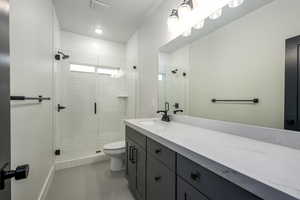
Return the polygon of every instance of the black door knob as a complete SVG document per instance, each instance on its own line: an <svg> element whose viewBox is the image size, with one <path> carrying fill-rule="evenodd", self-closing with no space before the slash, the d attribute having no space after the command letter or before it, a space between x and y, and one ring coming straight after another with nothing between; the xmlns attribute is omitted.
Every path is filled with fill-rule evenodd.
<svg viewBox="0 0 300 200"><path fill-rule="evenodd" d="M14 176L15 180L19 180L26 179L28 177L29 173L29 165L21 165L23 166L18 166L14 172Z"/></svg>
<svg viewBox="0 0 300 200"><path fill-rule="evenodd" d="M0 172L0 190L4 189L5 187L5 181L9 179L15 178L15 180L19 180L26 179L28 177L29 171L29 165L25 165L19 166L15 169L17 170L5 170L8 166L10 164L6 163L2 168Z"/></svg>

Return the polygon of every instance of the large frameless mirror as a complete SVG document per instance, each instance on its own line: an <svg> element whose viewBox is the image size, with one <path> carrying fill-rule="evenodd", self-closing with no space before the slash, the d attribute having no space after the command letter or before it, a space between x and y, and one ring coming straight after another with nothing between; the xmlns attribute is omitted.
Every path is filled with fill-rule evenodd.
<svg viewBox="0 0 300 200"><path fill-rule="evenodd" d="M300 35L300 26L298 20L300 16L300 0L271 0L267 1L257 0L245 0L243 1L229 1L216 11L210 14L206 13L207 17L201 21L205 22L196 28L195 25L180 26L180 20L186 20L180 13L180 9L171 13L168 20L169 30L180 32L179 36L167 44L161 47L159 53L158 96L159 108L163 107L164 102L169 102L173 110L184 110L176 113L186 115L274 128L294 130L300 130L299 115L299 76L298 72ZM201 10L201 6L209 6L209 0L200 0L198 11ZM190 16L196 22L195 13ZM189 0L182 3L189 3Z"/></svg>

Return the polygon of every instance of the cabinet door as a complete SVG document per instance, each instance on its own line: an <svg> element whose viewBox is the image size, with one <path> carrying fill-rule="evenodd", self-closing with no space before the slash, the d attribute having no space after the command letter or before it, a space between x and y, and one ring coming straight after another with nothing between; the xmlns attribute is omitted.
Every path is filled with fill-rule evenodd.
<svg viewBox="0 0 300 200"><path fill-rule="evenodd" d="M164 165L155 158L151 156L148 156L147 159L147 200L174 200L175 198L175 174Z"/></svg>
<svg viewBox="0 0 300 200"><path fill-rule="evenodd" d="M187 183L184 181L179 177L177 177L177 200L207 200L209 199L202 194Z"/></svg>
<svg viewBox="0 0 300 200"><path fill-rule="evenodd" d="M136 164L133 159L133 153L134 145L135 145L132 141L127 139L126 143L127 145L127 154L126 152L127 158L126 164L127 170L126 168L128 184L130 189L133 194L134 195L135 195L136 181L136 172L137 172L136 168Z"/></svg>
<svg viewBox="0 0 300 200"><path fill-rule="evenodd" d="M134 161L136 162L136 194L139 200L145 200L146 182L146 154L145 150L138 145L135 145L133 152Z"/></svg>

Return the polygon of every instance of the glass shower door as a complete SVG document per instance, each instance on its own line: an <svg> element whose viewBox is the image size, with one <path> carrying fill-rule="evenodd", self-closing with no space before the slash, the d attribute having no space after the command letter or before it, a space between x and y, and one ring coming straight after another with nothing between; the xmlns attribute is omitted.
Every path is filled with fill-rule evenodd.
<svg viewBox="0 0 300 200"><path fill-rule="evenodd" d="M125 135L123 121L126 115L127 106L126 81L125 76L121 75L120 64L116 63L117 59L102 57L102 66L99 63L100 56L90 56L82 57L82 55L76 55L72 54L72 63L91 63L90 65L70 64L67 60L61 63L58 81L56 87L60 94L56 96L57 104L67 107L56 114L56 149L61 149L61 155L56 157L58 161L62 161L71 160L93 155L102 152L104 144L124 140Z"/></svg>
<svg viewBox="0 0 300 200"><path fill-rule="evenodd" d="M58 113L59 117L58 124L60 134L60 140L61 156L57 159L62 160L74 159L93 154L95 154L96 148L97 147L96 143L98 126L97 125L97 116L95 112L96 94L96 73L89 73L70 71L70 64L65 64L62 68L63 70L61 78L60 88L61 102L58 102L67 108Z"/></svg>
<svg viewBox="0 0 300 200"><path fill-rule="evenodd" d="M126 104L127 98L124 94L124 88L125 82L124 77L115 78L108 75L103 75L99 74L97 80L97 88L98 110L98 140L97 144L99 149L102 149L105 144L118 141L124 140L124 135L123 120L126 115Z"/></svg>

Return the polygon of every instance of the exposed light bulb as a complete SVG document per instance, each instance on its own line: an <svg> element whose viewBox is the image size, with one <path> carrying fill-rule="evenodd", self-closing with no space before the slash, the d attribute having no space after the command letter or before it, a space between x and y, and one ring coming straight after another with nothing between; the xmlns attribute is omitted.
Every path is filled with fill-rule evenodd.
<svg viewBox="0 0 300 200"><path fill-rule="evenodd" d="M191 28L187 29L182 35L182 36L186 37L190 36L192 31Z"/></svg>
<svg viewBox="0 0 300 200"><path fill-rule="evenodd" d="M222 8L219 9L210 15L209 18L213 20L217 19L222 16Z"/></svg>
<svg viewBox="0 0 300 200"><path fill-rule="evenodd" d="M198 22L192 27L198 30L204 27L205 21L206 20L202 20Z"/></svg>
<svg viewBox="0 0 300 200"><path fill-rule="evenodd" d="M243 4L244 2L244 0L231 0L228 4L228 5L230 8L234 8L239 6Z"/></svg>
<svg viewBox="0 0 300 200"><path fill-rule="evenodd" d="M186 0L179 6L178 11L178 12L180 20L182 20L183 23L189 23L190 21L192 10L191 5L188 3L190 2Z"/></svg>
<svg viewBox="0 0 300 200"><path fill-rule="evenodd" d="M167 21L168 26L168 30L172 33L177 31L178 29L179 24L178 11L175 9L173 9L171 14L168 18L168 23Z"/></svg>
<svg viewBox="0 0 300 200"><path fill-rule="evenodd" d="M96 28L95 30L95 34L96 33L100 35L103 33L103 30L99 28Z"/></svg>
<svg viewBox="0 0 300 200"><path fill-rule="evenodd" d="M200 5L200 0L192 0L193 6L194 9L199 7Z"/></svg>

